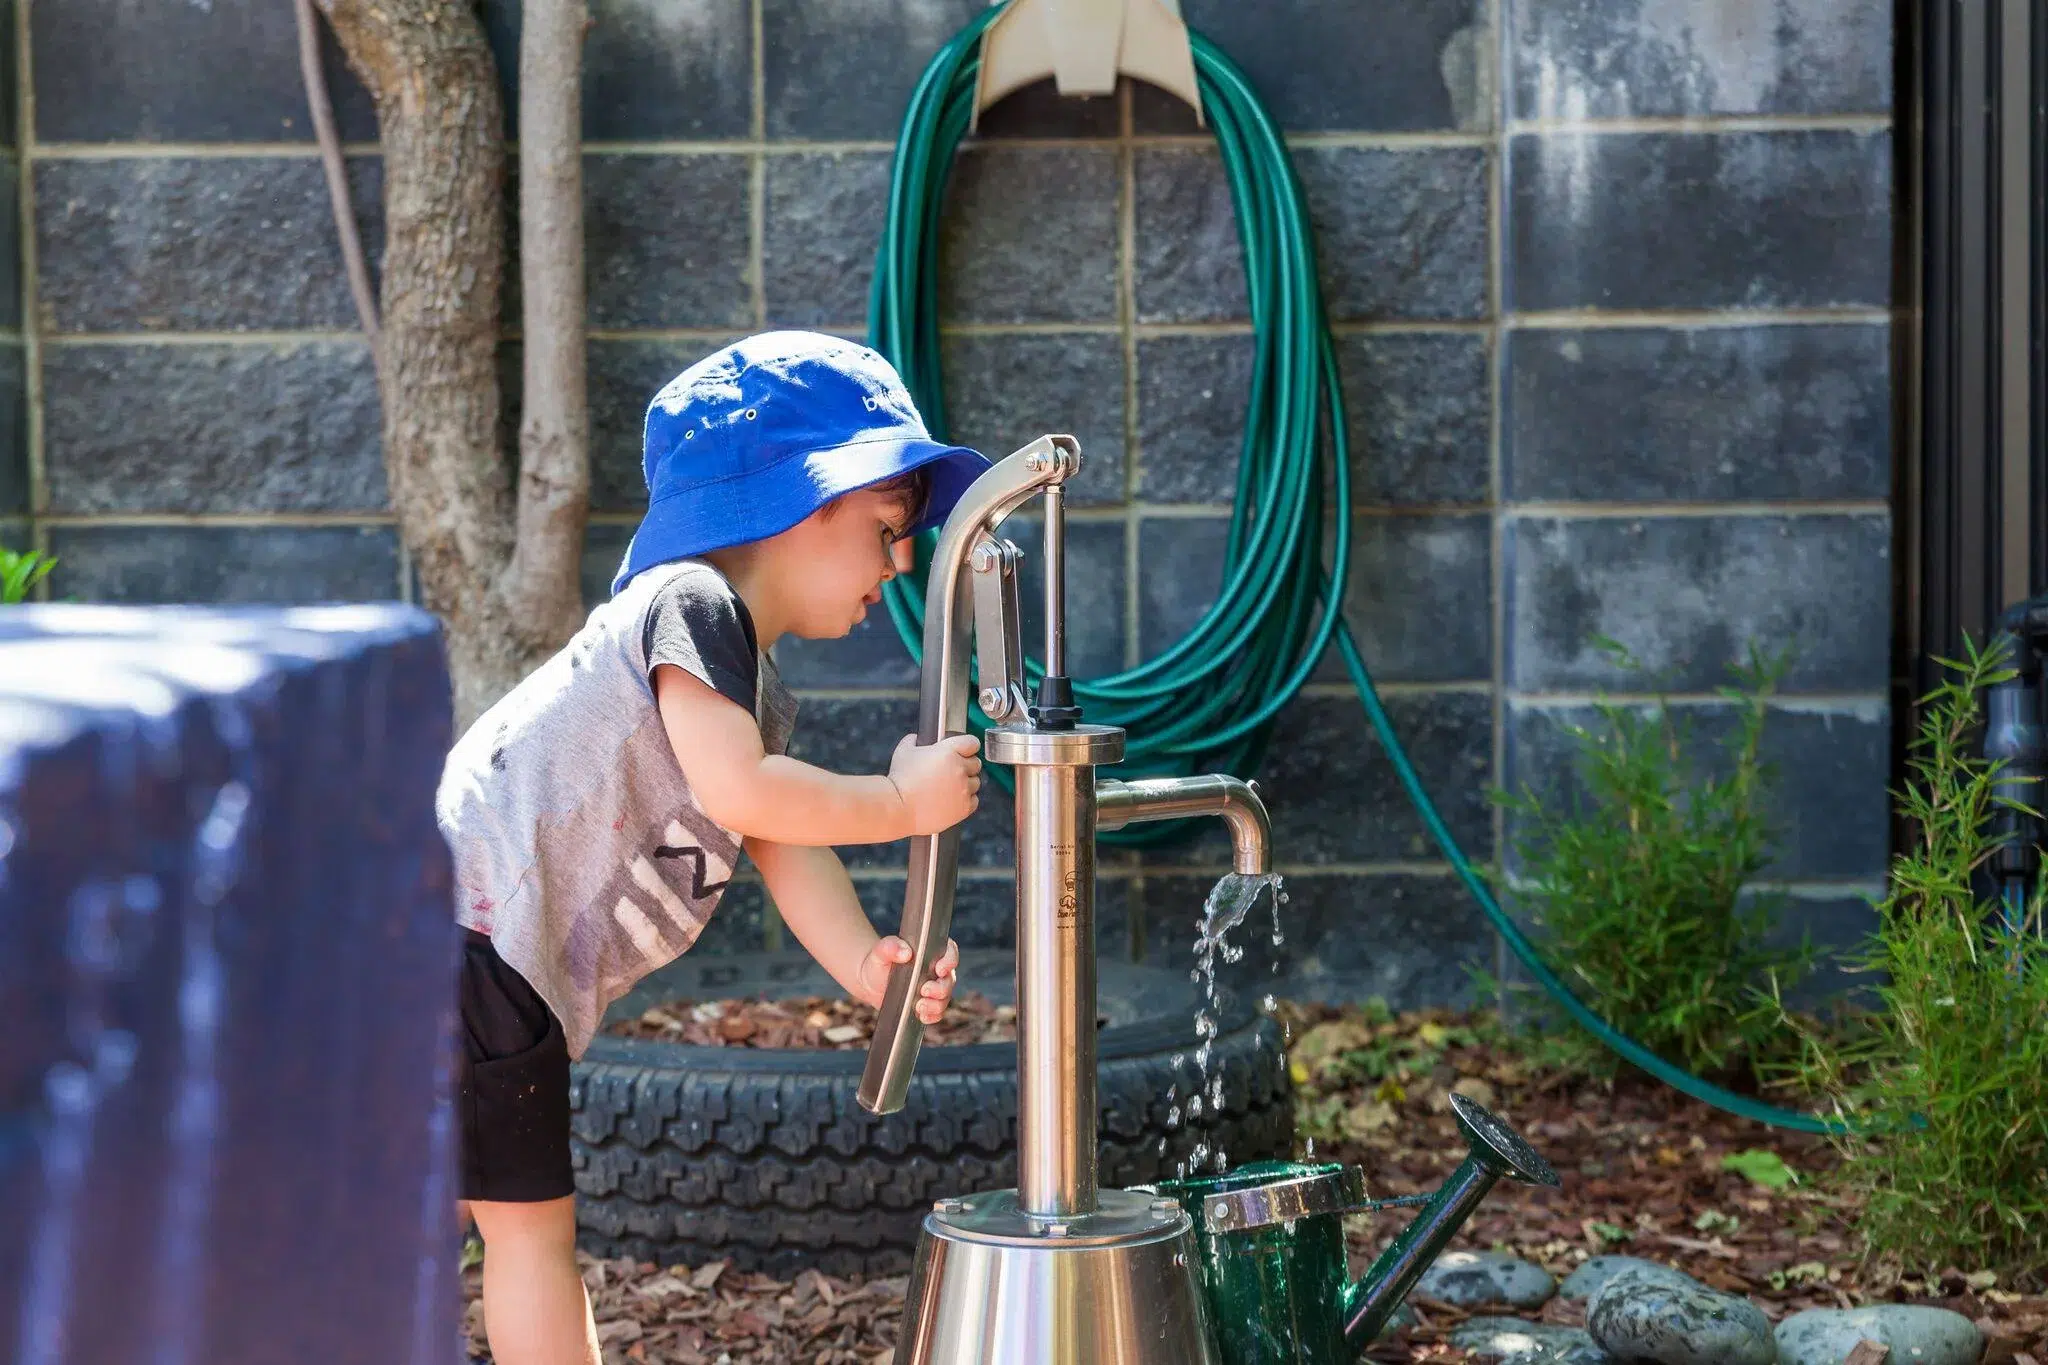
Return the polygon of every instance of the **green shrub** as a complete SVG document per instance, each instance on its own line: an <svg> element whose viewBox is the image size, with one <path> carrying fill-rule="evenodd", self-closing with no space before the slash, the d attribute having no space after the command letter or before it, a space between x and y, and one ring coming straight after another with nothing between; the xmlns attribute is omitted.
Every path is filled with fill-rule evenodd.
<svg viewBox="0 0 2048 1365"><path fill-rule="evenodd" d="M1855 1130L1835 1140L1844 1161L1837 1177L1861 1199L1868 1251L1919 1270L1954 1265L2010 1273L2040 1285L2048 1258L2048 949L2042 941L2043 891L2038 886L2023 925L2007 927L2000 907L1980 894L1972 879L1998 845L1987 818L1995 808L1994 769L1980 755L1979 690L2011 676L2001 657L1970 648L1965 662L1941 661L1951 675L1925 702L1900 811L1913 823L1912 843L1892 860L1877 933L1850 965L1871 976L1878 1005L1854 1035L1825 1034L1792 1020L1805 1045L1785 1072L1826 1099Z"/></svg>
<svg viewBox="0 0 2048 1365"><path fill-rule="evenodd" d="M32 590L50 571L56 562L53 558L36 551L18 553L0 546L0 604L13 604L25 601Z"/></svg>
<svg viewBox="0 0 2048 1365"><path fill-rule="evenodd" d="M1704 1075L1751 1072L1770 1047L1787 1045L1775 1008L1759 997L1772 979L1789 984L1809 970L1810 949L1766 944L1783 898L1745 889L1773 857L1776 832L1762 811L1773 776L1759 753L1769 701L1790 656L1762 657L1753 645L1720 694L1734 704L1737 726L1717 746L1719 762L1701 762L1690 721L1659 692L1652 708L1599 701L1596 725L1570 728L1583 794L1554 804L1526 787L1519 796L1497 793L1495 798L1524 819L1514 844L1522 869L1508 891L1533 920L1533 935L1553 969L1608 1023L1662 1056ZM1538 996L1547 1059L1595 1074L1611 1074L1618 1062L1595 1038ZM1633 674L1643 671L1621 646L1602 639L1600 646Z"/></svg>

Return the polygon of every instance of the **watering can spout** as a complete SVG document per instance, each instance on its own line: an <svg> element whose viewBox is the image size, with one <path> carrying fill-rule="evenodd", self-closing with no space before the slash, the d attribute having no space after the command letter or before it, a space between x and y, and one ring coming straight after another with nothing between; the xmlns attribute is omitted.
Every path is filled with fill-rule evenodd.
<svg viewBox="0 0 2048 1365"><path fill-rule="evenodd" d="M1462 1095L1451 1095L1451 1104L1469 1149L1465 1160L1359 1280L1347 1288L1344 1307L1344 1339L1354 1352L1361 1352L1374 1339L1429 1265L1436 1259L1494 1184L1504 1176L1522 1183L1558 1186L1561 1180L1543 1157L1492 1113Z"/></svg>

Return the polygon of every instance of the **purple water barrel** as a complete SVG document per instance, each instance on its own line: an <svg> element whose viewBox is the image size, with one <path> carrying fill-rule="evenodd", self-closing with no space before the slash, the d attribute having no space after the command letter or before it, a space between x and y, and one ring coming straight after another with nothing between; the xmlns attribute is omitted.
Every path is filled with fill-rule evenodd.
<svg viewBox="0 0 2048 1365"><path fill-rule="evenodd" d="M448 854L433 820L433 795L452 726L441 644L431 616L397 605L212 610L51 605L0 609L0 1361L41 1365L447 1365L459 1359L450 1063L456 955Z"/></svg>

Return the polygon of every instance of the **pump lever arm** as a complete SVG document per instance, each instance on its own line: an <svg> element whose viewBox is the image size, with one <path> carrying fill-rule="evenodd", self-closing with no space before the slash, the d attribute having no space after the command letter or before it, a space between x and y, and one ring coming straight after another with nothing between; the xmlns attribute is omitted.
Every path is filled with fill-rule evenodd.
<svg viewBox="0 0 2048 1365"><path fill-rule="evenodd" d="M927 573L918 739L922 745L965 731L969 649L971 550L1012 511L1049 485L1070 479L1080 466L1079 445L1070 435L1046 435L1013 453L982 474L961 497L943 527ZM872 1113L889 1113L903 1108L923 1029L914 1011L919 992L948 941L958 865L959 827L912 839L902 921L899 932L912 949L911 961L892 967L856 1098Z"/></svg>

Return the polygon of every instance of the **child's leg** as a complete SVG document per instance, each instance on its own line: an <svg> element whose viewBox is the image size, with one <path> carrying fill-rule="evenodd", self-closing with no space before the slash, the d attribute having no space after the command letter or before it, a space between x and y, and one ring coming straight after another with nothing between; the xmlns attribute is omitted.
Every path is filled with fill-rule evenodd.
<svg viewBox="0 0 2048 1365"><path fill-rule="evenodd" d="M588 1299L575 1258L575 1229L573 1197L534 1203L469 1201L484 1245L483 1296L486 1331L495 1365L599 1365L600 1354Z"/></svg>
<svg viewBox="0 0 2048 1365"><path fill-rule="evenodd" d="M496 1365L597 1365L600 1359L591 1312L575 1259L574 1184L570 1148L570 1065L562 1027L532 987L497 956L488 939L471 932L466 939L460 998L461 1039L457 1093L461 1151L460 1196L484 1241L483 1298L486 1332Z"/></svg>

